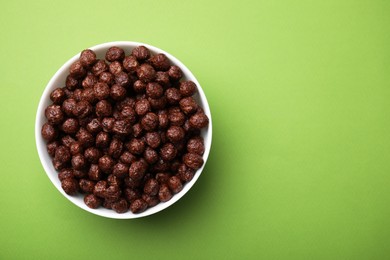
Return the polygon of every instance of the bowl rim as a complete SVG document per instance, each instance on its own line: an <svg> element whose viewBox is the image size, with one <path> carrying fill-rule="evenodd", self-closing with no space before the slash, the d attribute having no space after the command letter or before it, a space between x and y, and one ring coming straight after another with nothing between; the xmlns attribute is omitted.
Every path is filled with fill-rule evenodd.
<svg viewBox="0 0 390 260"><path fill-rule="evenodd" d="M130 211L122 214L100 207L97 209L92 209L86 206L80 193L76 196L70 196L64 192L58 179L56 174L57 172L54 168L51 162L51 158L47 153L46 142L41 135L41 130L42 126L45 121L44 113L51 91L55 88L54 84L59 77L65 73L67 74L70 65L78 59L81 52L78 53L65 62L50 79L44 89L39 101L35 121L35 136L36 146L40 161L47 175L52 183L62 195L75 205L93 214L103 217L115 219L134 219L149 216L162 211L180 200L193 186L197 181L203 171L208 159L211 148L212 138L212 119L209 104L203 89L195 76L180 60L169 53L155 46L141 42L131 41L112 41L98 44L88 48L94 51L106 51L109 47L116 46L123 48L128 48L132 49L138 46L142 45L146 47L153 53L164 53L168 58L172 64L180 67L186 77L194 82L197 86L199 98L205 113L209 119L209 124L207 129L201 131L206 131L205 146L205 150L203 156L204 163L201 168L197 170L192 180L184 185L183 190L175 195L167 202L161 202L157 205L148 209L141 213L135 214ZM47 156L50 160L47 160Z"/></svg>

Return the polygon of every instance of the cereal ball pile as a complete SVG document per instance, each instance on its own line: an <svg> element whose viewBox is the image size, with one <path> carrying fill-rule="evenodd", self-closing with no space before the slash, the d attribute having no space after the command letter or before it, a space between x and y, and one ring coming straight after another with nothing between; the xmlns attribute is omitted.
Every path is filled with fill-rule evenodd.
<svg viewBox="0 0 390 260"><path fill-rule="evenodd" d="M69 195L83 194L85 204L92 209L103 207L122 213L128 212L139 213L162 202L170 200L174 194L180 192L185 184L193 178L196 171L203 165L204 141L200 134L201 129L208 126L209 119L193 97L197 90L196 83L182 79L183 75L182 71L178 66L172 65L166 55L161 53L153 55L146 46L139 46L133 49L128 56L122 48L114 46L106 50L105 59L97 59L95 52L88 49L81 52L79 59L71 65L64 87L55 89L50 96L52 103L44 110L47 121L41 128L42 137L47 141L47 150L52 159L53 165L56 170L63 189Z"/></svg>

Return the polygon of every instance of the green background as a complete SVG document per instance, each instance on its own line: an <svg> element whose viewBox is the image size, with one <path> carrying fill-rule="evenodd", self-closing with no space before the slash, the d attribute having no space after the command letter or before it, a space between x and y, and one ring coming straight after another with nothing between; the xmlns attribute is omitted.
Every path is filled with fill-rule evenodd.
<svg viewBox="0 0 390 260"><path fill-rule="evenodd" d="M377 0L277 1L145 1L37 1L2 1L0 21L1 92L0 113L1 125L0 180L0 259L117 259L121 258L160 259L390 259L390 101L390 2ZM193 71L206 93L213 115L213 143L211 153L203 174L188 194L170 208L150 217L132 220L116 220L99 217L79 209L62 196L51 183L41 166L35 146L34 133L35 114L40 96L51 77L64 62L83 49L100 43L117 40L141 41L160 47L177 57Z"/></svg>

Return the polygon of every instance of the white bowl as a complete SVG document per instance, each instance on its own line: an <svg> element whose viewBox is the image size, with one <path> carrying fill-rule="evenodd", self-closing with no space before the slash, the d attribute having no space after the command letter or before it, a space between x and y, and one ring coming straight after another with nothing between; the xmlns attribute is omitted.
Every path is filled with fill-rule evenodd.
<svg viewBox="0 0 390 260"><path fill-rule="evenodd" d="M120 215L113 210L111 210L101 207L97 209L92 209L86 206L83 200L83 196L80 194L76 196L70 196L62 190L61 183L57 177L58 173L54 168L52 164L52 159L48 153L46 147L46 142L41 135L41 127L46 121L44 113L46 107L51 104L50 93L56 88L65 86L65 81L66 77L69 73L69 66L79 58L79 53L66 62L53 76L45 88L40 100L36 116L35 131L36 144L41 163L51 181L63 196L79 207L94 214L105 217L119 219L129 219L143 217L159 212L168 207L176 202L188 192L198 179L206 163L210 150L212 138L212 125L210 109L205 95L198 81L188 68L176 58L170 54L156 47L146 44L138 42L118 41L100 44L89 48L96 52L98 59L104 59L105 53L109 47L116 46L123 48L127 56L135 46L145 45L154 54L159 53L163 53L168 57L172 64L180 67L183 72L183 78L187 80L191 80L198 86L198 92L194 97L203 108L209 119L209 123L208 127L202 130L201 135L203 136L205 144L205 151L203 156L204 162L203 166L197 171L193 179L189 182L185 184L182 191L174 195L171 200L161 203L138 214L134 214L129 211Z"/></svg>

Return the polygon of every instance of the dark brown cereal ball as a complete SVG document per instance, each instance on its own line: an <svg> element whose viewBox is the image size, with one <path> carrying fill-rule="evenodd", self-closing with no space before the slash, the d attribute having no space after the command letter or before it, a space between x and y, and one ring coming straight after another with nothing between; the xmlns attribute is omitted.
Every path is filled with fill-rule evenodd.
<svg viewBox="0 0 390 260"><path fill-rule="evenodd" d="M137 115L135 110L131 107L130 106L126 106L121 110L120 115L122 118L127 119L132 123L135 123L137 119Z"/></svg>
<svg viewBox="0 0 390 260"><path fill-rule="evenodd" d="M157 196L151 196L147 194L142 194L142 199L147 203L148 207L152 207L156 206L160 202Z"/></svg>
<svg viewBox="0 0 390 260"><path fill-rule="evenodd" d="M144 176L148 167L146 162L143 160L139 160L132 163L129 168L129 176L134 180L141 180Z"/></svg>
<svg viewBox="0 0 390 260"><path fill-rule="evenodd" d="M159 184L157 180L153 178L152 178L147 181L146 182L143 189L144 193L149 194L147 195L153 196L157 195L159 190Z"/></svg>
<svg viewBox="0 0 390 260"><path fill-rule="evenodd" d="M104 60L98 60L92 68L92 72L95 76L99 76L102 72L108 71L108 67L109 68L107 64Z"/></svg>
<svg viewBox="0 0 390 260"><path fill-rule="evenodd" d="M199 137L195 137L188 140L186 148L189 153L193 153L201 155L203 155L203 154L205 150L204 142L202 137L198 136Z"/></svg>
<svg viewBox="0 0 390 260"><path fill-rule="evenodd" d="M148 205L143 199L139 198L140 199L136 199L131 203L130 207L130 211L133 213L139 213L143 212L147 209Z"/></svg>
<svg viewBox="0 0 390 260"><path fill-rule="evenodd" d="M91 164L89 169L88 172L88 176L90 180L97 181L101 180L103 176L103 174L98 165L96 164Z"/></svg>
<svg viewBox="0 0 390 260"><path fill-rule="evenodd" d="M125 88L119 85L115 84L111 86L110 92L110 96L113 100L118 101L123 100L126 96L127 91L126 90Z"/></svg>
<svg viewBox="0 0 390 260"><path fill-rule="evenodd" d="M102 127L103 131L107 132L111 132L114 126L115 120L113 117L106 117L102 119L101 122Z"/></svg>
<svg viewBox="0 0 390 260"><path fill-rule="evenodd" d="M137 157L133 155L133 154L128 151L124 151L120 157L119 158L120 161L125 164L130 164L136 161L137 159Z"/></svg>
<svg viewBox="0 0 390 260"><path fill-rule="evenodd" d="M168 117L171 125L178 126L182 126L184 123L186 119L185 115L179 110L170 109L170 111L168 113Z"/></svg>
<svg viewBox="0 0 390 260"><path fill-rule="evenodd" d="M124 189L124 196L126 200L130 203L137 199L141 197L141 195L139 191L135 189L127 187L127 188Z"/></svg>
<svg viewBox="0 0 390 260"><path fill-rule="evenodd" d="M137 60L142 61L148 59L151 55L151 54L148 48L144 46L138 46L132 50L132 56L134 56Z"/></svg>
<svg viewBox="0 0 390 260"><path fill-rule="evenodd" d="M111 103L106 100L101 100L96 104L95 108L95 112L98 117L108 117L112 115L112 107Z"/></svg>
<svg viewBox="0 0 390 260"><path fill-rule="evenodd" d="M149 132L145 134L145 140L146 142L150 147L155 149L156 148L160 146L161 142L161 137L159 133L157 132Z"/></svg>
<svg viewBox="0 0 390 260"><path fill-rule="evenodd" d="M66 99L62 104L62 108L61 106L63 112L68 116L73 116L73 112L75 109L77 103L75 99L72 98L68 98L70 99Z"/></svg>
<svg viewBox="0 0 390 260"><path fill-rule="evenodd" d="M134 124L132 128L133 136L137 138L143 135L143 129L140 123L135 123L137 124Z"/></svg>
<svg viewBox="0 0 390 260"><path fill-rule="evenodd" d="M115 80L115 78L113 74L109 72L102 72L99 76L99 80L100 82L105 83L110 85L114 84Z"/></svg>
<svg viewBox="0 0 390 260"><path fill-rule="evenodd" d="M89 49L88 49L81 51L80 57L79 59L82 65L86 67L89 66L93 65L96 61L96 56L95 52Z"/></svg>
<svg viewBox="0 0 390 260"><path fill-rule="evenodd" d="M133 154L138 155L139 155L143 153L145 149L145 142L141 139L133 138L127 143L126 144L127 149Z"/></svg>
<svg viewBox="0 0 390 260"><path fill-rule="evenodd" d="M177 172L177 177L184 182L188 182L192 180L195 174L195 170L191 168L187 167L184 163L180 165Z"/></svg>
<svg viewBox="0 0 390 260"><path fill-rule="evenodd" d="M104 208L108 209L112 209L112 204L115 202L111 200L104 199L102 205Z"/></svg>
<svg viewBox="0 0 390 260"><path fill-rule="evenodd" d="M156 70L165 71L166 71L170 68L170 64L169 60L164 53L160 53L153 56L148 60L151 64Z"/></svg>
<svg viewBox="0 0 390 260"><path fill-rule="evenodd" d="M70 149L63 145L61 145L56 149L54 159L58 161L59 162L65 163L70 161L71 157L70 151L68 150Z"/></svg>
<svg viewBox="0 0 390 260"><path fill-rule="evenodd" d="M167 99L168 103L172 105L173 104L177 104L181 100L181 96L180 91L176 88L168 88L165 92L165 96Z"/></svg>
<svg viewBox="0 0 390 260"><path fill-rule="evenodd" d="M129 78L128 74L122 71L122 72L117 73L115 76L115 83L123 87L128 87L130 85L131 81Z"/></svg>
<svg viewBox="0 0 390 260"><path fill-rule="evenodd" d="M183 129L186 131L187 135L191 136L195 136L200 135L200 129L195 128L190 125L189 120L186 120L183 126Z"/></svg>
<svg viewBox="0 0 390 260"><path fill-rule="evenodd" d="M144 83L144 82L140 80L136 80L133 85L133 88L136 93L145 93L146 89L146 83Z"/></svg>
<svg viewBox="0 0 390 260"><path fill-rule="evenodd" d="M115 162L109 155L105 155L100 158L99 159L98 164L101 171L108 174L111 173L115 164Z"/></svg>
<svg viewBox="0 0 390 260"><path fill-rule="evenodd" d="M92 105L87 101L86 100L82 100L78 102L77 102L75 107L73 111L73 114L78 117L81 118L82 118L86 117L92 113L93 109Z"/></svg>
<svg viewBox="0 0 390 260"><path fill-rule="evenodd" d="M73 173L74 173L75 178L80 179L85 178L87 177L87 173L84 168L80 170L78 170L74 169Z"/></svg>
<svg viewBox="0 0 390 260"><path fill-rule="evenodd" d="M184 162L186 166L195 170L199 169L203 164L204 162L202 156L198 154L192 153L186 153L183 157L183 162Z"/></svg>
<svg viewBox="0 0 390 260"><path fill-rule="evenodd" d="M77 102L82 100L82 89L76 89L73 91L73 95L72 98L74 98Z"/></svg>
<svg viewBox="0 0 390 260"><path fill-rule="evenodd" d="M114 137L110 144L108 151L108 154L113 158L119 158L122 153L123 147L123 142L119 139Z"/></svg>
<svg viewBox="0 0 390 260"><path fill-rule="evenodd" d="M73 178L66 178L61 181L61 186L64 191L69 195L75 195L77 192L79 188L77 180Z"/></svg>
<svg viewBox="0 0 390 260"><path fill-rule="evenodd" d="M95 134L96 134L102 130L101 122L96 118L92 119L86 126L86 128L90 133Z"/></svg>
<svg viewBox="0 0 390 260"><path fill-rule="evenodd" d="M170 189L173 193L176 193L180 192L183 188L183 186L180 179L176 176L171 176L173 177L170 177L167 183Z"/></svg>
<svg viewBox="0 0 390 260"><path fill-rule="evenodd" d="M56 170L58 171L68 166L68 163L66 162L61 162L57 160L54 158L52 162L53 166L55 169Z"/></svg>
<svg viewBox="0 0 390 260"><path fill-rule="evenodd" d="M61 181L67 178L74 178L73 169L69 168L67 168L60 170L60 171L58 175L58 179Z"/></svg>
<svg viewBox="0 0 390 260"><path fill-rule="evenodd" d="M49 142L46 147L49 155L52 157L54 157L55 153L55 151L60 145L61 144L57 141L51 141L53 142Z"/></svg>
<svg viewBox="0 0 390 260"><path fill-rule="evenodd" d="M46 123L42 126L41 130L41 134L44 139L49 142L54 140L58 135L58 130L52 125L48 123Z"/></svg>
<svg viewBox="0 0 390 260"><path fill-rule="evenodd" d="M92 88L89 88L82 90L81 95L81 100L84 100L90 103L90 104L94 104L96 101L95 93L94 92Z"/></svg>
<svg viewBox="0 0 390 260"><path fill-rule="evenodd" d="M166 133L167 138L170 142L175 143L177 143L183 140L185 136L185 132L183 128L179 126L173 126L169 127Z"/></svg>
<svg viewBox="0 0 390 260"><path fill-rule="evenodd" d="M48 120L49 123L52 124L61 124L64 119L64 114L62 111L60 106L59 105L51 104L53 105L49 105L45 110L45 115Z"/></svg>
<svg viewBox="0 0 390 260"><path fill-rule="evenodd" d="M52 91L50 95L50 99L52 100L54 104L62 104L66 97L65 92L62 88L56 88L56 89Z"/></svg>
<svg viewBox="0 0 390 260"><path fill-rule="evenodd" d="M156 76L156 72L154 68L150 65L145 63L138 67L137 71L137 75L140 80L146 83L148 82L152 82L155 78Z"/></svg>
<svg viewBox="0 0 390 260"><path fill-rule="evenodd" d="M159 112L158 110L159 127L160 129L164 129L168 127L169 123L169 119L167 110L160 110Z"/></svg>
<svg viewBox="0 0 390 260"><path fill-rule="evenodd" d="M150 104L148 100L146 99L141 99L137 101L135 105L135 111L138 115L142 116L144 115L151 110Z"/></svg>
<svg viewBox="0 0 390 260"><path fill-rule="evenodd" d="M159 122L158 117L155 113L151 112L148 112L141 120L141 126L147 131L152 131L157 128Z"/></svg>
<svg viewBox="0 0 390 260"><path fill-rule="evenodd" d="M158 184L163 184L168 182L168 181L171 176L169 173L157 173L155 179L156 177L156 180L160 183Z"/></svg>
<svg viewBox="0 0 390 260"><path fill-rule="evenodd" d="M105 190L103 195L105 199L113 202L119 199L120 195L121 195L121 191L119 187L120 186L115 185L111 185Z"/></svg>
<svg viewBox="0 0 390 260"><path fill-rule="evenodd" d="M124 98L126 99L120 100L122 101L116 103L116 107L118 110L122 110L124 107L128 106L133 108L135 105L136 99L133 97L128 97L130 96L126 97Z"/></svg>
<svg viewBox="0 0 390 260"><path fill-rule="evenodd" d="M116 61L112 62L109 66L109 71L114 75L116 75L123 71L123 69L122 65L119 61Z"/></svg>
<svg viewBox="0 0 390 260"><path fill-rule="evenodd" d="M76 141L75 140L72 136L68 135L64 136L61 139L61 143L65 146L69 148L72 143Z"/></svg>
<svg viewBox="0 0 390 260"><path fill-rule="evenodd" d="M119 47L115 46L113 46L108 49L105 56L106 60L110 61L111 62L121 60L123 60L125 56L125 53L123 49Z"/></svg>
<svg viewBox="0 0 390 260"><path fill-rule="evenodd" d="M79 185L81 192L88 193L92 193L94 188L95 184L93 181L86 179L80 179L79 181Z"/></svg>
<svg viewBox="0 0 390 260"><path fill-rule="evenodd" d="M82 154L78 154L73 156L72 157L71 162L73 169L77 170L81 170L85 168L87 166L87 162L85 158Z"/></svg>
<svg viewBox="0 0 390 260"><path fill-rule="evenodd" d="M209 121L208 117L202 112L198 112L196 113L190 117L189 122L190 126L194 128L199 129L206 127L208 125Z"/></svg>
<svg viewBox="0 0 390 260"><path fill-rule="evenodd" d="M128 174L129 167L128 164L123 164L125 163L118 162L118 163L114 165L113 169L112 174L120 178L123 178L127 176Z"/></svg>
<svg viewBox="0 0 390 260"><path fill-rule="evenodd" d="M152 109L157 110L159 110L164 109L167 103L167 100L165 96L163 96L161 97L156 99L152 98L149 97L148 100L150 104Z"/></svg>
<svg viewBox="0 0 390 260"><path fill-rule="evenodd" d="M159 199L161 202L165 202L170 200L172 197L173 196L170 190L168 185L166 184L161 184L160 187L158 194Z"/></svg>
<svg viewBox="0 0 390 260"><path fill-rule="evenodd" d="M184 82L180 82L180 84L179 89L182 96L185 97L191 96L196 93L197 89L197 87L194 82L190 81L182 81Z"/></svg>
<svg viewBox="0 0 390 260"><path fill-rule="evenodd" d="M170 169L170 162L159 159L155 164L151 165L150 170L150 172L154 173L165 172L169 171Z"/></svg>
<svg viewBox="0 0 390 260"><path fill-rule="evenodd" d="M142 183L142 179L136 180L135 180L131 178L129 177L131 176L126 176L124 179L124 186L132 189L138 189L140 188Z"/></svg>
<svg viewBox="0 0 390 260"><path fill-rule="evenodd" d="M86 71L85 69L79 60L77 60L71 65L69 71L71 76L77 79L78 79L86 75Z"/></svg>
<svg viewBox="0 0 390 260"><path fill-rule="evenodd" d="M112 129L113 133L120 135L127 135L131 134L132 130L132 124L130 120L128 119L121 119L115 121Z"/></svg>
<svg viewBox="0 0 390 260"><path fill-rule="evenodd" d="M88 194L84 196L84 201L87 206L92 209L96 209L102 205L102 199L101 199L93 194Z"/></svg>
<svg viewBox="0 0 390 260"><path fill-rule="evenodd" d="M161 71L157 71L155 81L165 88L169 87L171 85L170 80L168 73L169 72Z"/></svg>
<svg viewBox="0 0 390 260"><path fill-rule="evenodd" d="M100 150L95 147L88 147L84 152L84 156L86 160L90 163L97 163L101 155L101 154Z"/></svg>
<svg viewBox="0 0 390 260"><path fill-rule="evenodd" d="M79 126L82 127L86 128L86 127L90 121L95 117L92 114L88 116L83 118L77 118L78 120Z"/></svg>
<svg viewBox="0 0 390 260"><path fill-rule="evenodd" d="M131 72L135 72L137 69L139 65L139 63L135 57L131 55L130 56L126 56L123 61L123 66L126 71Z"/></svg>
<svg viewBox="0 0 390 260"><path fill-rule="evenodd" d="M107 132L101 131L103 132L99 132L96 136L96 144L95 142L96 147L103 148L108 147L110 143L111 139L109 134Z"/></svg>
<svg viewBox="0 0 390 260"><path fill-rule="evenodd" d="M67 134L74 134L78 131L79 127L79 125L78 120L77 120L73 118L69 118L65 120L62 125L61 128L62 131Z"/></svg>
<svg viewBox="0 0 390 260"><path fill-rule="evenodd" d="M65 94L65 99L72 98L73 96L73 91L68 89L69 88L64 87L62 88Z"/></svg>
<svg viewBox="0 0 390 260"><path fill-rule="evenodd" d="M156 163L159 159L158 153L153 149L149 147L147 147L144 152L143 157L144 155L144 158L148 164L152 164Z"/></svg>
<svg viewBox="0 0 390 260"><path fill-rule="evenodd" d="M83 88L90 88L92 87L97 83L98 79L92 74L89 74L83 79L82 84Z"/></svg>
<svg viewBox="0 0 390 260"><path fill-rule="evenodd" d="M159 84L155 82L149 82L146 86L146 93L148 97L156 99L162 96L164 92L163 87Z"/></svg>
<svg viewBox="0 0 390 260"><path fill-rule="evenodd" d="M76 137L77 139L83 147L89 147L93 145L95 141L95 140L92 134L88 132L85 128L81 127L77 133L76 132Z"/></svg>
<svg viewBox="0 0 390 260"><path fill-rule="evenodd" d="M174 65L169 68L168 73L169 76L172 81L178 81L182 78L183 74L181 69L179 69L181 68L175 65Z"/></svg>
<svg viewBox="0 0 390 260"><path fill-rule="evenodd" d="M107 188L107 181L103 180L99 180L101 181L98 181L95 185L93 192L94 195L102 198L104 197L104 194Z"/></svg>
<svg viewBox="0 0 390 260"><path fill-rule="evenodd" d="M123 198L122 198L117 201L113 202L112 207L112 209L116 211L117 213L121 214L127 212L129 208L128 202Z"/></svg>
<svg viewBox="0 0 390 260"><path fill-rule="evenodd" d="M110 88L107 84L102 82L97 82L93 87L94 92L97 99L101 100L106 99L110 96Z"/></svg>
<svg viewBox="0 0 390 260"><path fill-rule="evenodd" d="M81 144L77 141L73 142L72 142L70 146L69 147L69 148L71 155L75 155L83 152L83 148Z"/></svg>
<svg viewBox="0 0 390 260"><path fill-rule="evenodd" d="M79 81L75 78L70 75L68 75L66 79L65 85L68 90L72 90L76 89L79 84Z"/></svg>
<svg viewBox="0 0 390 260"><path fill-rule="evenodd" d="M171 166L170 170L172 173L176 173L178 169L181 164L181 161L177 158L179 156L176 156L176 158L171 162ZM175 146L178 151L178 155L180 155L180 151L181 152L177 147L176 144Z"/></svg>
<svg viewBox="0 0 390 260"><path fill-rule="evenodd" d="M193 97L187 97L182 99L181 99L179 103L181 109L186 115L192 114L196 112L198 108L198 104L197 103Z"/></svg>
<svg viewBox="0 0 390 260"><path fill-rule="evenodd" d="M160 149L160 153L159 153L161 158L165 161L171 161L175 158L177 154L177 150L173 144L171 143L165 143Z"/></svg>

